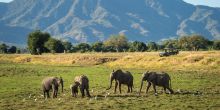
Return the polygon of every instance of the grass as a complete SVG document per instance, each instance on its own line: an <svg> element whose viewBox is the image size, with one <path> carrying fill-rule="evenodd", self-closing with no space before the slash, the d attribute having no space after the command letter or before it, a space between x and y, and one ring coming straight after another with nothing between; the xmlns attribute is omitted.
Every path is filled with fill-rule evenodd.
<svg viewBox="0 0 220 110"><path fill-rule="evenodd" d="M161 58L156 56L156 53L120 53L114 54L110 53L104 54L98 54L90 53L86 54L48 55L39 56L21 55L0 55L0 109L4 110L9 109L13 109L17 110L22 109L79 109L87 109L91 110L102 109L175 109L173 110L182 109L209 109L216 110L220 109L220 75L219 71L220 67L216 64L219 60L219 52L204 52L192 53L188 54L187 52L177 56ZM172 79L172 87L175 91L180 93L174 95L164 94L161 93L162 88L158 87L159 95L154 97L152 87L147 95L144 92L146 88L145 86L143 89L140 97L137 92L140 87L140 83L141 73L147 70L165 71L169 73ZM134 92L130 94L126 93L127 87L122 85L123 93L119 95L119 91L115 94L113 94L113 88L107 91L105 90L109 85L109 75L114 68L123 68L123 70L131 71L134 77ZM51 99L45 100L42 95L41 86L41 80L47 76L62 76L64 80L64 93L60 93L56 99ZM80 98L80 96L76 98L71 97L70 94L69 86L72 82L74 77L85 73L90 78L90 91L93 98ZM58 57L65 61L65 59L71 60L75 58L80 57L83 61L85 56L92 60L84 59L88 62L70 64L68 63L62 63L58 64L54 63L47 63L52 59ZM37 62L18 62L13 60L20 58L20 57L33 59L37 58L39 60L31 60ZM115 60L108 60L99 64L95 63L90 63L90 61L98 61L101 57L106 59L111 58ZM175 59L179 62L176 69L172 59ZM110 95L105 98L106 93L110 93ZM155 62L161 59L160 64ZM191 62L191 58L192 60L196 59L196 62ZM144 63L153 64L155 65L148 65Z"/></svg>

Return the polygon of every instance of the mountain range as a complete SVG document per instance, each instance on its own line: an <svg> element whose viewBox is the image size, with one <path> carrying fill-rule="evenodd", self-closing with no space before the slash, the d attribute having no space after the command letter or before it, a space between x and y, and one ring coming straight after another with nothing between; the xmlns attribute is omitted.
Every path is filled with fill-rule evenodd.
<svg viewBox="0 0 220 110"><path fill-rule="evenodd" d="M145 42L148 41L155 41L191 34L200 34L209 39L215 40L216 39L220 39L220 8L216 8L204 6L196 6L186 3L181 0L14 0L13 2L7 3L0 3L0 42L12 43L13 44L25 45L28 33L34 30L41 30L45 32L49 32L53 37L60 39L67 40L73 43L102 41L106 39L111 35L116 34L122 34L127 36L130 41L134 41L136 40Z"/></svg>

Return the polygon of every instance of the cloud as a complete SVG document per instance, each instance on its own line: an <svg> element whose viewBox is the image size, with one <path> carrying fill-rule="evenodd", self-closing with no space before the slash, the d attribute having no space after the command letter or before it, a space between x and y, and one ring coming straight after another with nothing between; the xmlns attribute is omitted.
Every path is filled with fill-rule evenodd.
<svg viewBox="0 0 220 110"><path fill-rule="evenodd" d="M139 30L141 35L146 36L147 36L149 31L143 27L138 23L133 23L131 26L131 28Z"/></svg>

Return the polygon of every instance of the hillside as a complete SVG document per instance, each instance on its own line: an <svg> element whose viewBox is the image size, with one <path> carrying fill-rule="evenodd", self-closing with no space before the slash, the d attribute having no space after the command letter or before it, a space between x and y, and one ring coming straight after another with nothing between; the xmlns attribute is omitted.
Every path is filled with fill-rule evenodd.
<svg viewBox="0 0 220 110"><path fill-rule="evenodd" d="M4 42L22 44L26 44L26 35L33 30L38 29L51 33L54 37L71 41L72 43L77 42L94 42L100 40L104 40L112 34L125 34L130 40L149 41L156 41L172 37L195 33L201 34L210 39L220 39L220 9L202 6L194 6L186 3L181 0L128 0L95 0L91 1L87 0L15 0L9 4L4 3L0 3L0 41Z"/></svg>

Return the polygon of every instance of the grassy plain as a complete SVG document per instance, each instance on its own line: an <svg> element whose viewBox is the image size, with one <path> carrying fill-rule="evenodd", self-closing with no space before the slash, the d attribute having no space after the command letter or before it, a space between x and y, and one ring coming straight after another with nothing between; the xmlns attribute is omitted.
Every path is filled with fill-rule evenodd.
<svg viewBox="0 0 220 110"><path fill-rule="evenodd" d="M182 52L178 56L164 57L159 57L157 52L135 53L109 53L61 54L52 55L50 54L45 54L41 56L21 55L0 55L0 109L4 110L11 109L17 110L20 109L63 109L67 110L72 109L87 109L91 110L102 109L164 109L182 110L195 109L207 109L216 110L220 109L220 51L213 51L211 52ZM164 71L170 74L172 81L172 87L178 94L172 95L160 93L162 88L158 87L159 95L154 97L152 87L148 94L144 94L145 86L140 97L137 92L140 86L141 73L148 70L157 71ZM112 69L120 68L124 70L131 71L134 77L134 92L130 94L126 93L126 86L122 86L123 90L122 94L117 93L113 95L113 88L107 91L105 90L109 85L109 75ZM44 100L41 89L41 80L47 76L62 76L65 81L64 84L64 93L60 93L56 99L50 99ZM92 98L74 98L70 96L69 86L75 76L82 74L86 74L90 80L90 89ZM105 97L107 93L111 94Z"/></svg>

